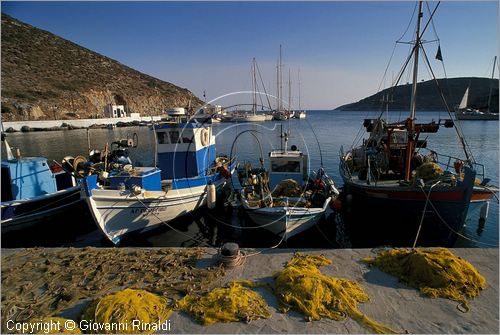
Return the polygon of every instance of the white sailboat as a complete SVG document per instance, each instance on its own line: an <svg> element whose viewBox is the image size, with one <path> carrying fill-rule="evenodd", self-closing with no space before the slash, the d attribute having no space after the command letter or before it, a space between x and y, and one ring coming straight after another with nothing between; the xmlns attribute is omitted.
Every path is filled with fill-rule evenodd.
<svg viewBox="0 0 500 335"><path fill-rule="evenodd" d="M499 113L493 113L490 111L492 90L492 85L490 85L490 90L489 94L487 110L483 112L477 109L472 108L468 107L469 87L467 87L465 92L459 105L456 109L455 114L456 112L456 118L460 120L499 120ZM496 62L496 55L493 63L492 78L494 78L494 74Z"/></svg>

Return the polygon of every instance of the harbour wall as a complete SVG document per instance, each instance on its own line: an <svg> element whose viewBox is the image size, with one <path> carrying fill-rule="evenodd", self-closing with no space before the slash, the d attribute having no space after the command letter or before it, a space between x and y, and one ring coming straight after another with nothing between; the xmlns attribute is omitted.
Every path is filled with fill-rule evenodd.
<svg viewBox="0 0 500 335"><path fill-rule="evenodd" d="M133 117L111 118L85 119L57 120L31 121L15 121L3 122L4 131L10 128L15 131L21 131L22 126L26 126L32 129L51 129L62 126L64 124L68 125L75 128L88 128L94 125L98 126L100 125L105 126L111 124L115 125L119 122L129 123L130 122L149 122L153 119L154 121L158 121L162 118L159 116L153 116L152 119L149 115L148 117Z"/></svg>

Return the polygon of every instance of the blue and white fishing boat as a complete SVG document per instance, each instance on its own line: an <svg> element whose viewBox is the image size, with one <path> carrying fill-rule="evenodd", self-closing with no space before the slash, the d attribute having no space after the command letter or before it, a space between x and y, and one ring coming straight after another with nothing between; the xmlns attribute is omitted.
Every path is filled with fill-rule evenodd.
<svg viewBox="0 0 500 335"><path fill-rule="evenodd" d="M116 244L124 235L136 231L146 231L186 214L206 204L210 207L215 205L216 190L222 188L234 170L234 164L225 157L216 157L215 138L209 125L199 123L195 120L186 120L185 108L175 108L166 112L175 122L155 124L154 129L156 152L155 167L139 167L126 164L108 172L85 177L83 194L88 204L95 222L109 240Z"/></svg>
<svg viewBox="0 0 500 335"><path fill-rule="evenodd" d="M289 133L283 133L284 145L280 150L272 150L269 154L270 165L267 172L263 169L249 170L248 175L240 174L240 183L243 187L240 192L241 203L243 208L254 223L286 240L291 237L312 227L321 219L332 199L337 197L339 193L332 180L321 167L316 173L309 173L309 160L308 155L302 152L294 145L287 149Z"/></svg>
<svg viewBox="0 0 500 335"><path fill-rule="evenodd" d="M80 187L72 175L58 168L51 169L46 157L22 157L19 152L14 156L7 141L3 140L8 158L1 161L1 225L2 235L11 232L29 228L52 219L57 215L63 215L65 211L70 211L80 205Z"/></svg>

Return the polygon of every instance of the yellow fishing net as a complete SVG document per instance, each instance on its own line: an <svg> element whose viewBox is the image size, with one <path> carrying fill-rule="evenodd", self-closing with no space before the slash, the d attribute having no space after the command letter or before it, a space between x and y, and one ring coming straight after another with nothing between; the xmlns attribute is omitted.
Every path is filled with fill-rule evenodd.
<svg viewBox="0 0 500 335"><path fill-rule="evenodd" d="M424 294L432 298L441 297L458 301L466 304L466 299L475 297L486 285L486 281L470 263L465 260L458 257L445 248L426 249L425 250L415 249L392 249L380 251L375 258L368 258L363 260L377 267L381 270L395 276L412 287L418 288Z"/></svg>
<svg viewBox="0 0 500 335"><path fill-rule="evenodd" d="M230 282L227 287L214 289L204 296L187 295L176 303L176 308L185 311L204 324L209 325L218 322L226 322L243 321L247 322L261 318L270 318L271 314L267 304L261 295L249 289L248 287L254 287L258 285L248 281L238 281L236 282Z"/></svg>
<svg viewBox="0 0 500 335"><path fill-rule="evenodd" d="M110 294L92 302L84 311L82 315L82 320L103 325L115 326L98 330L99 332L112 334L116 333L127 334L148 334L158 331L158 324L165 322L168 318L172 311L167 305L167 300L164 298L143 290L125 289L125 290Z"/></svg>
<svg viewBox="0 0 500 335"><path fill-rule="evenodd" d="M31 320L28 325L31 328L27 331L30 333L32 332L38 334L81 334L81 330L79 329L78 325L75 321L59 317L46 317L38 320L36 319Z"/></svg>
<svg viewBox="0 0 500 335"><path fill-rule="evenodd" d="M427 162L418 167L416 171L416 177L418 178L422 178L424 181L435 180L442 176L443 175L443 171L441 167L436 163L432 162Z"/></svg>
<svg viewBox="0 0 500 335"><path fill-rule="evenodd" d="M201 294L207 292L213 287L213 283L224 274L224 267L199 267L195 264L206 253L202 248L155 248L151 249L131 248L72 248L54 249L30 248L10 254L1 254L1 326L0 333L7 333L6 322L10 320L22 323L34 319L39 319L47 315L54 315L74 305L83 299L92 299L103 296L118 288L134 287L173 298L179 298L194 292Z"/></svg>
<svg viewBox="0 0 500 335"><path fill-rule="evenodd" d="M321 255L306 255L297 253L275 277L275 291L280 303L284 306L283 311L293 308L301 312L310 320L318 320L325 317L335 320L342 320L349 316L362 325L377 333L396 333L392 329L370 319L357 308L358 303L368 302L369 298L360 285L353 281L326 276L317 267L331 264L330 260Z"/></svg>
<svg viewBox="0 0 500 335"><path fill-rule="evenodd" d="M272 196L275 197L294 197L299 196L302 194L302 190L299 185L295 180L291 179L285 179L287 180L283 180L277 185L276 186L272 192Z"/></svg>

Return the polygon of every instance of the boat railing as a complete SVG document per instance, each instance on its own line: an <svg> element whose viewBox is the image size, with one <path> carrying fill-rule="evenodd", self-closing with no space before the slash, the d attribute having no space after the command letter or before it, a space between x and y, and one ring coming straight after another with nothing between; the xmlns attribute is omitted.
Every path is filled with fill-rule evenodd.
<svg viewBox="0 0 500 335"><path fill-rule="evenodd" d="M427 149L430 152L434 152L437 156L437 163L442 166L445 171L455 172L455 163L459 161L466 162L468 161L465 159L453 156L437 153L434 151ZM476 173L476 176L481 180L483 180L485 175L485 165L475 162L470 162L469 160L469 164Z"/></svg>
<svg viewBox="0 0 500 335"><path fill-rule="evenodd" d="M344 158L345 154L344 156L343 146L341 146L340 149L339 153L340 161L339 168L341 175L350 178L348 179L352 179L352 175L351 171Z"/></svg>

